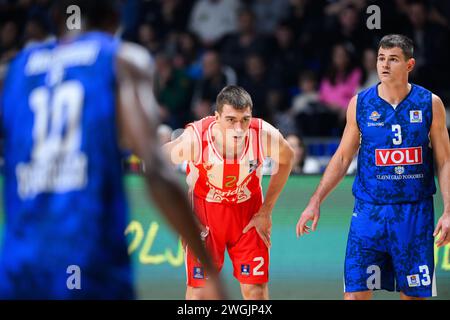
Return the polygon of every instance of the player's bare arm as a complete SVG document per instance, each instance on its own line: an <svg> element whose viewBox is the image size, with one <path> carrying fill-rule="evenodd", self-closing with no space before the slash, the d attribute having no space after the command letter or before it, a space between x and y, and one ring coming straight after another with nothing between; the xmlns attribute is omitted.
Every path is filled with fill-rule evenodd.
<svg viewBox="0 0 450 320"><path fill-rule="evenodd" d="M347 121L341 141L337 150L330 161L318 186L315 192L312 196L306 208L302 213L298 221L296 228L297 237L316 230L317 224L320 217L320 205L334 188L335 188L345 175L359 147L360 139L360 132L356 120L356 107L357 97L355 96L350 100L347 112ZM311 227L305 224L311 219L313 222Z"/></svg>
<svg viewBox="0 0 450 320"><path fill-rule="evenodd" d="M264 122L262 127L263 145L263 150L265 150L265 156L270 157L275 163L275 172L272 174L262 207L243 230L244 233L254 226L256 230L268 247L271 245L270 237L271 227L271 214L277 200L287 180L291 171L293 163L294 152L288 143L280 133L279 131L269 124Z"/></svg>
<svg viewBox="0 0 450 320"><path fill-rule="evenodd" d="M149 65L145 63L144 55L136 62L136 58L130 60L126 50L119 53L117 61L118 95L118 120L122 138L127 147L143 160L146 166L145 177L152 198L170 223L188 242L192 249L208 271L214 283L219 289L219 297L224 297L222 288L215 269L201 241L196 223L185 194L172 170L166 163L161 155L157 141L156 126L157 122L156 113L156 102L151 91L152 85L152 79ZM140 47L130 45L129 50L135 51L134 57L141 56ZM170 194L170 202L168 197Z"/></svg>
<svg viewBox="0 0 450 320"><path fill-rule="evenodd" d="M444 204L444 210L438 222L433 235L435 236L440 235L436 242L437 246L440 247L450 243L450 146L448 133L445 119L446 115L444 106L439 96L433 95L432 107L433 109L433 118L430 131L430 135L434 156L438 177L441 192Z"/></svg>

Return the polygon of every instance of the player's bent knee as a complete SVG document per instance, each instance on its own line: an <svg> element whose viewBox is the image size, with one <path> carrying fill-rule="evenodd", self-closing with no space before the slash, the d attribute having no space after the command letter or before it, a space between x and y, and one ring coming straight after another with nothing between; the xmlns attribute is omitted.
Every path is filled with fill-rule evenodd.
<svg viewBox="0 0 450 320"><path fill-rule="evenodd" d="M372 292L368 291L365 291L361 292L348 292L344 293L344 300L370 300L372 296Z"/></svg>
<svg viewBox="0 0 450 320"><path fill-rule="evenodd" d="M242 294L244 299L247 300L267 300L269 299L268 294L268 289L267 284L241 284Z"/></svg>
<svg viewBox="0 0 450 320"><path fill-rule="evenodd" d="M195 287L187 286L186 293L186 300L202 300L206 299L205 292L204 288L199 287Z"/></svg>

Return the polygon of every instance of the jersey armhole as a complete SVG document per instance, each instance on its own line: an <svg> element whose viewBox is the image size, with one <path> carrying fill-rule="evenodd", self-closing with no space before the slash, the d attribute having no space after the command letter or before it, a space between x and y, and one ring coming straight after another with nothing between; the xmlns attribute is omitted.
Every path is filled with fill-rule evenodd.
<svg viewBox="0 0 450 320"><path fill-rule="evenodd" d="M263 126L263 121L262 119L258 119L259 125L258 139L259 145L259 150L262 163L265 159L264 151L263 146L262 138Z"/></svg>

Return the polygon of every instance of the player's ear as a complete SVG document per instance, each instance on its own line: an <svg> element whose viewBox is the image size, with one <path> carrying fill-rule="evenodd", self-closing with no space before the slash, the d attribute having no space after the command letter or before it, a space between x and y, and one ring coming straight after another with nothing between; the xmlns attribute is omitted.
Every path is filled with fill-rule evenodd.
<svg viewBox="0 0 450 320"><path fill-rule="evenodd" d="M408 73L409 72L410 72L414 69L415 65L416 62L414 58L410 58L407 62Z"/></svg>
<svg viewBox="0 0 450 320"><path fill-rule="evenodd" d="M220 116L220 115L218 111L215 111L215 120L218 121Z"/></svg>

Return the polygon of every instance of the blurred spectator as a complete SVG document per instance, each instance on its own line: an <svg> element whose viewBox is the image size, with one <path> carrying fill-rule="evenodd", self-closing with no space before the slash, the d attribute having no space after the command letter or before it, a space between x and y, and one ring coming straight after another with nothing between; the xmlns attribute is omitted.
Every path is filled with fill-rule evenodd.
<svg viewBox="0 0 450 320"><path fill-rule="evenodd" d="M174 59L174 64L176 68L184 69L187 75L193 80L197 80L201 78L202 74L202 55L203 53L199 45L198 41L196 37L193 33L189 32L180 32L177 39L176 51Z"/></svg>
<svg viewBox="0 0 450 320"><path fill-rule="evenodd" d="M307 156L306 151L305 145L302 139L298 136L294 134L290 134L285 137L287 141L294 151L294 161L293 167L290 174L317 174L321 172L321 168L320 163L316 160L312 158Z"/></svg>
<svg viewBox="0 0 450 320"><path fill-rule="evenodd" d="M198 100L193 106L192 110L194 117L195 121L203 118L207 116L213 115L214 111L214 103L216 102L211 100L205 98Z"/></svg>
<svg viewBox="0 0 450 320"><path fill-rule="evenodd" d="M268 56L268 50L269 46L266 38L263 36L257 33L255 23L255 17L252 11L248 9L244 9L239 12L238 21L239 29L237 33L234 33L228 36L224 39L221 51L221 55L223 58L224 63L232 67L240 77L244 73L245 67L245 59L250 54L260 54L264 56Z"/></svg>
<svg viewBox="0 0 450 320"><path fill-rule="evenodd" d="M239 6L239 0L197 0L192 10L189 23L189 29L197 35L204 46L211 49L221 38L227 34L237 30L237 14Z"/></svg>
<svg viewBox="0 0 450 320"><path fill-rule="evenodd" d="M447 61L450 54L449 34L447 30L440 26L430 21L428 17L428 7L424 1L415 0L410 2L408 9L408 14L411 26L406 33L414 42L414 56L416 63L414 70L410 75L411 81L427 87L434 91L447 87L448 73L450 70L450 63Z"/></svg>
<svg viewBox="0 0 450 320"><path fill-rule="evenodd" d="M240 84L249 93L252 98L253 104L253 114L255 117L259 117L271 123L274 122L274 116L280 107L282 98L281 94L280 81L279 76L275 73L267 70L267 65L261 55L253 54L246 58L246 71L245 76L241 79Z"/></svg>
<svg viewBox="0 0 450 320"><path fill-rule="evenodd" d="M236 75L230 67L223 66L218 52L210 50L205 53L202 60L202 78L197 83L194 94L193 103L195 105L201 100L215 101L217 95L222 89L224 87L228 85L236 84Z"/></svg>
<svg viewBox="0 0 450 320"><path fill-rule="evenodd" d="M303 136L329 136L333 134L333 128L336 127L336 115L332 112L319 101L317 75L312 71L307 70L301 73L298 81L298 85L300 93L294 97L293 102L290 109L286 112L285 117L290 121L295 123L296 131L300 133Z"/></svg>
<svg viewBox="0 0 450 320"><path fill-rule="evenodd" d="M332 46L339 43L351 43L353 46L355 51L355 55L359 56L364 48L372 45L371 35L372 35L369 29L367 29L361 18L359 9L353 4L346 5L337 13L337 21L330 25L328 35L329 33L329 44Z"/></svg>
<svg viewBox="0 0 450 320"><path fill-rule="evenodd" d="M336 112L341 123L341 127L345 120L346 112L349 101L356 92L359 87L361 78L361 70L355 66L355 62L353 56L353 48L348 44L336 44L332 50L332 55L331 64L325 76L321 82L319 91L320 101L326 105L331 110Z"/></svg>
<svg viewBox="0 0 450 320"><path fill-rule="evenodd" d="M159 0L161 7L161 20L165 30L169 30L175 32L181 32L186 29L188 24L189 14L191 12L194 1L192 0Z"/></svg>
<svg viewBox="0 0 450 320"><path fill-rule="evenodd" d="M328 0L329 4L325 6L324 11L325 14L330 16L337 15L343 11L343 10L349 6L352 6L358 9L359 11L367 7L366 0Z"/></svg>
<svg viewBox="0 0 450 320"><path fill-rule="evenodd" d="M289 7L289 0L253 0L251 6L251 8L255 15L256 19L256 25L257 31L263 34L272 34L279 23L281 21L286 18L288 13Z"/></svg>
<svg viewBox="0 0 450 320"><path fill-rule="evenodd" d="M376 66L377 60L377 53L374 49L370 48L366 48L363 53L362 62L363 69L362 70L362 83L358 91L366 89L378 83L379 79Z"/></svg>
<svg viewBox="0 0 450 320"><path fill-rule="evenodd" d="M19 50L19 46L17 42L18 34L18 27L15 22L10 20L5 22L1 27L0 34L0 63L4 63L12 58Z"/></svg>
<svg viewBox="0 0 450 320"><path fill-rule="evenodd" d="M302 66L303 61L302 52L298 48L293 30L288 24L283 22L277 26L274 34L275 40L274 52L271 56L272 65L278 74L283 75L282 80L283 87L289 88L296 85L296 79L298 72Z"/></svg>
<svg viewBox="0 0 450 320"><path fill-rule="evenodd" d="M161 50L162 45L160 39L159 39L155 29L154 26L149 23L143 23L139 26L138 31L138 43L144 47L151 53L154 55Z"/></svg>
<svg viewBox="0 0 450 320"><path fill-rule="evenodd" d="M46 21L44 17L40 16L36 16L29 19L26 24L24 30L24 34L25 46L31 46L35 44L54 40L55 38L50 32L50 28Z"/></svg>
<svg viewBox="0 0 450 320"><path fill-rule="evenodd" d="M299 48L299 52L307 64L306 68L319 71L321 64L321 59L324 59L327 47L326 42L323 41L324 37L323 8L327 0L290 0L289 13L287 21L294 33Z"/></svg>
<svg viewBox="0 0 450 320"><path fill-rule="evenodd" d="M155 61L156 69L154 87L155 85L155 96L160 106L162 122L173 128L183 127L185 123L190 120L189 114L192 89L191 83L189 79L182 70L176 69L173 66L170 59L164 54L161 53L156 56Z"/></svg>

